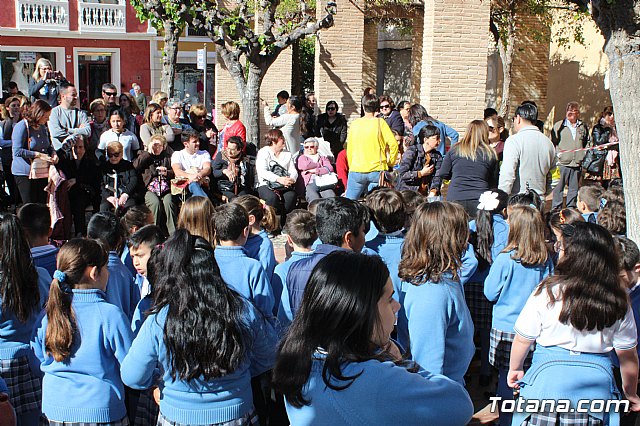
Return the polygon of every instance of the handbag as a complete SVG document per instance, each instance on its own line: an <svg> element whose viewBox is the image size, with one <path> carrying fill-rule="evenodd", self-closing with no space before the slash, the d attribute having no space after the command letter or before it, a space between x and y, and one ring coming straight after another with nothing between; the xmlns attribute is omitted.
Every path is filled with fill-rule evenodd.
<svg viewBox="0 0 640 426"><path fill-rule="evenodd" d="M601 175L603 172L607 154L607 150L591 149L587 151L587 152L582 162L582 168L587 172L592 175Z"/></svg>
<svg viewBox="0 0 640 426"><path fill-rule="evenodd" d="M321 191L332 189L336 189L335 188L338 182L338 177L336 173L332 172L322 175L315 175L314 182L320 192Z"/></svg>
<svg viewBox="0 0 640 426"><path fill-rule="evenodd" d="M38 158L32 159L30 164L29 179L44 179L49 177L49 170L50 164L48 161ZM27 133L27 145L25 149L29 149L31 144L31 140L28 121L26 119L25 121Z"/></svg>
<svg viewBox="0 0 640 426"><path fill-rule="evenodd" d="M288 170L272 159L269 163L269 170L273 173L280 177L289 177ZM285 188L284 185L276 181L267 181L267 185L270 189L275 190L281 190Z"/></svg>
<svg viewBox="0 0 640 426"><path fill-rule="evenodd" d="M148 190L153 193L159 197L161 197L172 191L166 178L162 179L159 176L153 177L147 187Z"/></svg>
<svg viewBox="0 0 640 426"><path fill-rule="evenodd" d="M388 171L382 170L379 175L378 180L378 187L394 188L392 175ZM383 154L386 158L386 150L384 150L381 141L382 137L381 130L380 118L378 118L378 142L380 146L380 161L381 165L385 165L387 161L383 161Z"/></svg>

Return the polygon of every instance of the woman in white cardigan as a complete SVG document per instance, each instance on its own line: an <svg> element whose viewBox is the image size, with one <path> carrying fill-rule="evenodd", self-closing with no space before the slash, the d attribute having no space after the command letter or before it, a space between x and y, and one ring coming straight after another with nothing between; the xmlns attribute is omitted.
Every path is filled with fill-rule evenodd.
<svg viewBox="0 0 640 426"><path fill-rule="evenodd" d="M256 158L256 169L258 181L258 194L266 203L276 209L277 214L281 216L281 222L284 223L286 214L295 208L297 197L295 190L295 185L298 175L292 153L285 150L285 141L282 130L272 128L265 136L265 146L258 151Z"/></svg>
<svg viewBox="0 0 640 426"><path fill-rule="evenodd" d="M298 97L292 95L287 102L287 113L276 117L271 117L271 110L266 101L263 101L265 122L269 126L280 129L283 134L287 149L290 153L296 155L300 150L300 146L302 141L301 130L301 124L304 120L301 120L302 102Z"/></svg>

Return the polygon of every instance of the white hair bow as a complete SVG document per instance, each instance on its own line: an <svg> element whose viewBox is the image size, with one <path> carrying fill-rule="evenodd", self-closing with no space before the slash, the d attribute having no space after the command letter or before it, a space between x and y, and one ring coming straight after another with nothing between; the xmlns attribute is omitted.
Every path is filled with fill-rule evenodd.
<svg viewBox="0 0 640 426"><path fill-rule="evenodd" d="M492 211L496 209L499 205L498 192L486 191L482 193L479 199L479 203L477 209L479 210Z"/></svg>

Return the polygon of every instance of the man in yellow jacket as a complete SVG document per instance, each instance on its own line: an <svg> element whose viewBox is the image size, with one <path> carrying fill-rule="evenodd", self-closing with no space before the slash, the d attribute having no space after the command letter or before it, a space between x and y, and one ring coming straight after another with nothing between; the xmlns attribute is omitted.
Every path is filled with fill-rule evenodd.
<svg viewBox="0 0 640 426"><path fill-rule="evenodd" d="M347 160L349 168L348 182L345 197L356 200L366 192L378 185L380 173L388 170L390 165L395 165L398 153L398 144L391 130L384 119L376 117L379 107L379 101L376 95L370 94L363 97L364 116L355 120L349 127L347 138Z"/></svg>

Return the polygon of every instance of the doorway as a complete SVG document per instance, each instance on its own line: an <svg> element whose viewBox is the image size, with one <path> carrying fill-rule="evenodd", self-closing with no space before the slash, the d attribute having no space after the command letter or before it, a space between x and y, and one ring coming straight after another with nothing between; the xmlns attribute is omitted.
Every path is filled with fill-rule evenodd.
<svg viewBox="0 0 640 426"><path fill-rule="evenodd" d="M79 98L81 109L88 109L89 103L93 100L101 97L102 84L112 82L111 67L112 58L110 54L78 54L79 92Z"/></svg>

